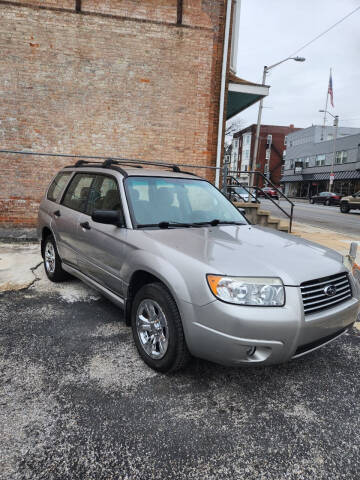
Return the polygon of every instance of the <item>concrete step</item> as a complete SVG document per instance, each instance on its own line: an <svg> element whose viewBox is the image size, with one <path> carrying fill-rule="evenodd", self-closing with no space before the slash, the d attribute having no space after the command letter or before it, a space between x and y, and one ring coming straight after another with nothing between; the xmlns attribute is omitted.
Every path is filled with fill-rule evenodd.
<svg viewBox="0 0 360 480"><path fill-rule="evenodd" d="M289 232L289 227L288 222L279 219L275 217L272 217L270 212L265 210L261 210L261 204L257 203L233 202L236 207L241 209L245 211L245 214L249 221L253 224L259 225L279 230L280 231Z"/></svg>
<svg viewBox="0 0 360 480"><path fill-rule="evenodd" d="M269 228L278 229L280 223L280 219L272 217L268 217L267 221L267 225Z"/></svg>
<svg viewBox="0 0 360 480"><path fill-rule="evenodd" d="M284 232L289 233L289 222L281 220L278 225L277 229Z"/></svg>

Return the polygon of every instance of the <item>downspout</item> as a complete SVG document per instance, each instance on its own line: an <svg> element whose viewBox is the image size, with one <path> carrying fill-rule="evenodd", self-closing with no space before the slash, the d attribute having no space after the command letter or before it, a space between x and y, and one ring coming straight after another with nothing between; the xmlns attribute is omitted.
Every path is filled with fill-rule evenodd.
<svg viewBox="0 0 360 480"><path fill-rule="evenodd" d="M225 91L227 70L227 61L228 55L229 37L231 16L232 0L227 0L226 18L224 39L222 67L221 78L220 101L219 113L218 132L217 152L216 159L216 167L215 186L219 188L220 175L221 157L223 138L224 112Z"/></svg>

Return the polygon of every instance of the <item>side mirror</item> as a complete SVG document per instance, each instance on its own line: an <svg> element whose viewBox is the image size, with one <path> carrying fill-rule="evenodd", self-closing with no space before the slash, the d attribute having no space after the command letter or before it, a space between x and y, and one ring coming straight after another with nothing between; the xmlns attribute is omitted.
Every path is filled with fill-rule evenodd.
<svg viewBox="0 0 360 480"><path fill-rule="evenodd" d="M105 224L109 224L114 225L118 227L124 227L125 223L125 221L122 212L117 210L94 210L91 217L94 222Z"/></svg>

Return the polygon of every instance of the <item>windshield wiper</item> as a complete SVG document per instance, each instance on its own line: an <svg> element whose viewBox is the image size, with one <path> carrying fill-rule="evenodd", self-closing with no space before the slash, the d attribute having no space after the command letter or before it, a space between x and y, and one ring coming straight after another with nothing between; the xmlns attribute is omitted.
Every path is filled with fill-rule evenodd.
<svg viewBox="0 0 360 480"><path fill-rule="evenodd" d="M168 221L161 221L161 222L154 224L138 224L137 227L138 229L142 228L153 227L157 227L161 229L166 229L170 227L187 227L198 226L196 225L191 223L187 223Z"/></svg>
<svg viewBox="0 0 360 480"><path fill-rule="evenodd" d="M157 227L161 229L176 228L176 227L181 228L199 227L209 225L213 226L229 224L227 225L247 225L242 222L214 219L210 221L196 222L190 223L171 221L162 221L158 223L154 224L138 224L137 227L138 229L145 228L153 227Z"/></svg>
<svg viewBox="0 0 360 480"><path fill-rule="evenodd" d="M196 225L192 223L186 223L171 221L163 221L158 224L158 226L159 228L164 229L171 227L191 227Z"/></svg>
<svg viewBox="0 0 360 480"><path fill-rule="evenodd" d="M213 220L205 222L196 222L195 225L208 225L215 226L224 224L237 225L245 225L245 223L244 222L220 220L218 219L213 219Z"/></svg>

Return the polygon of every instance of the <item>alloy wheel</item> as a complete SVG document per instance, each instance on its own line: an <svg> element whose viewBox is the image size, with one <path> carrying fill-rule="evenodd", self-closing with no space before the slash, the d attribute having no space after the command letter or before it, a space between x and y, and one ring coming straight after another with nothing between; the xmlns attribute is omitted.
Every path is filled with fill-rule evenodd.
<svg viewBox="0 0 360 480"><path fill-rule="evenodd" d="M55 250L53 245L51 242L47 242L46 246L45 247L45 266L47 271L52 274L55 272L56 262Z"/></svg>
<svg viewBox="0 0 360 480"><path fill-rule="evenodd" d="M145 299L139 304L136 315L136 329L141 346L148 356L154 359L162 359L167 352L169 340L169 333L167 319L162 309L158 303L151 299Z"/></svg>

